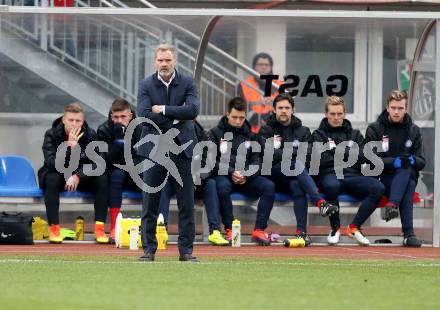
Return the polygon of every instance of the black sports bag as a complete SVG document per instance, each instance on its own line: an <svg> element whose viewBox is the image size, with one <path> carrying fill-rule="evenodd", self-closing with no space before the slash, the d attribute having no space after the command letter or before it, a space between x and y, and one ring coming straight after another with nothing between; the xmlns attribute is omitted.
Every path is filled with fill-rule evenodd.
<svg viewBox="0 0 440 310"><path fill-rule="evenodd" d="M23 244L28 245L33 243L32 223L33 219L31 216L24 215L21 213L10 213L2 212L0 215L0 244Z"/></svg>

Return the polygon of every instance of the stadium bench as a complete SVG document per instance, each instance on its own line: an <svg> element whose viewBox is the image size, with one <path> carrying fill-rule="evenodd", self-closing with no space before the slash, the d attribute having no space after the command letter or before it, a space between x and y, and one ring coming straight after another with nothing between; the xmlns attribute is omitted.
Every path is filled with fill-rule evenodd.
<svg viewBox="0 0 440 310"><path fill-rule="evenodd" d="M0 156L0 205L11 204L17 205L24 204L42 204L44 203L42 190L38 187L34 170L29 160L21 156ZM93 204L93 194L85 192L76 191L74 192L62 192L60 195L60 203L67 204ZM356 212L359 206L360 200L350 195L343 194L339 196L341 213L352 214ZM142 205L142 193L133 191L124 191L122 205ZM232 193L231 196L234 206L255 205L258 199L238 193ZM276 193L274 206L292 206L292 198L289 194L283 193ZM209 229L205 212L202 201L196 201L196 207L201 209L203 222L203 239L206 240L209 233ZM309 214L318 213L318 208L310 207ZM415 193L414 202L419 202L420 198L417 192ZM171 204L176 205L176 200L172 199ZM383 199L380 204L382 207L386 201Z"/></svg>
<svg viewBox="0 0 440 310"><path fill-rule="evenodd" d="M0 204L38 204L43 203L43 191L38 187L34 170L29 160L21 156L0 156ZM68 204L88 204L93 203L93 194L79 191L73 192L62 192L60 195L60 202ZM141 192L129 191L123 191L123 204L137 204L141 202L142 198Z"/></svg>

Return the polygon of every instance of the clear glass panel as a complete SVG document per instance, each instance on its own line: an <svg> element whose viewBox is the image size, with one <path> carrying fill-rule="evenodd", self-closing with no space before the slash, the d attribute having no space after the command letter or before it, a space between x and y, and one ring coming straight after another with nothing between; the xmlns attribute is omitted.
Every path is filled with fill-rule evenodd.
<svg viewBox="0 0 440 310"><path fill-rule="evenodd" d="M424 239L432 241L433 213L434 202L433 198L434 188L434 171L435 149L435 104L436 100L435 85L435 33L435 25L424 42L419 56L415 68L421 71L414 71L414 84L412 88L412 101L410 104L411 115L416 123L421 129L425 153L426 166L421 172L421 176L416 190L419 192L424 200L422 205L426 208L414 208L414 218L418 219L419 225L415 225L417 229Z"/></svg>
<svg viewBox="0 0 440 310"><path fill-rule="evenodd" d="M435 60L435 44L436 30L435 25L431 30L429 34L428 38L424 46L423 47L421 56L418 61L427 62L434 62Z"/></svg>
<svg viewBox="0 0 440 310"><path fill-rule="evenodd" d="M349 22L338 23L324 19L318 22L312 23L305 23L300 20L296 22L289 22L287 33L287 45L286 72L289 74L297 74L300 78L299 91L297 96L298 102L296 109L297 112L305 112L322 113L323 109L323 96L330 95L327 90L328 86L332 87L335 83L335 90L340 91L342 87L341 83L337 78L333 83L332 77L339 76L343 76L347 79L346 92L341 92L346 103L346 109L347 113L353 113L354 109L353 97L354 87L354 77L356 33L357 25ZM321 83L320 87L322 92L307 92L306 84L314 74L318 76Z"/></svg>
<svg viewBox="0 0 440 310"><path fill-rule="evenodd" d="M244 65L261 73L265 70L252 65L253 58L257 53L266 52L273 58L273 74L278 76L283 81L285 76L292 75L287 81L293 85L287 89L296 97L296 112L322 113L324 100L327 95L336 93L343 96L346 102L348 113L353 113L354 109L353 100L354 96L355 54L356 44L360 44L357 33L362 31L362 22L349 19L340 20L323 18L318 19L269 17L261 18L248 18L225 17L220 20L212 36L211 42L223 48L230 54L236 57L240 63L235 65L229 61L219 74L223 74L229 76L229 82L223 89L225 94L217 96L213 93L209 94L217 106L223 107L225 101L236 93L241 94L238 90L240 83L251 74L240 66ZM260 90L264 89L264 81L260 81ZM211 81L216 80L213 75ZM218 113L213 109L211 113Z"/></svg>
<svg viewBox="0 0 440 310"><path fill-rule="evenodd" d="M386 21L380 22L383 32L383 90L382 94L383 98L382 103L385 108L387 95L392 90L398 89L405 90L409 90L410 72L415 50L420 36L426 25L426 21L413 20L409 21L405 20Z"/></svg>

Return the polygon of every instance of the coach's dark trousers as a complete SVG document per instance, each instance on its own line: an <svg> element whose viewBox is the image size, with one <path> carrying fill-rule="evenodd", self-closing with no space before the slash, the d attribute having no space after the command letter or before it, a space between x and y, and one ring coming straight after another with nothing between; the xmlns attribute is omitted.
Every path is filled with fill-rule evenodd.
<svg viewBox="0 0 440 310"><path fill-rule="evenodd" d="M186 157L183 152L177 155L170 153L170 158L176 165L180 176L183 182L183 186L180 186L170 174L169 178L176 194L178 209L178 223L179 229L178 246L180 255L187 254L192 254L195 233L194 212L194 186L191 174L191 159ZM143 202L141 223L142 241L143 249L145 253L155 253L157 249L156 228L156 224L159 211L159 205L161 193L159 192L153 193L143 192ZM157 164L143 173L143 178L145 183L151 187L156 187L161 185L165 178L167 173L167 168Z"/></svg>

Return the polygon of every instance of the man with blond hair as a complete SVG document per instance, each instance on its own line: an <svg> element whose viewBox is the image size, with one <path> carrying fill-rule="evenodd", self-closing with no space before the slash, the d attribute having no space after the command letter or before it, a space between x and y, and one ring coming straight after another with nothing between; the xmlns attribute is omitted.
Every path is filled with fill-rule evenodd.
<svg viewBox="0 0 440 310"><path fill-rule="evenodd" d="M403 245L409 247L420 247L423 243L414 235L413 222L413 214L412 201L416 186L420 170L424 169L425 163L422 138L419 126L414 124L408 112L408 98L405 91L394 90L389 93L387 101L387 106L375 122L369 125L366 132L366 142L373 141L378 141L382 143L382 152L377 152L377 156L382 158L384 165L384 169L380 177L380 181L385 185L386 193L389 198L388 202L385 207L383 218L386 221L399 217L399 210L400 214L403 234L404 234Z"/></svg>
<svg viewBox="0 0 440 310"><path fill-rule="evenodd" d="M176 145L180 148L180 152L171 152L167 154L176 167L181 182L172 177L169 178L176 194L179 213L179 235L178 240L179 260L187 262L197 262L196 258L192 255L195 232L194 213L194 185L191 174L191 162L194 146L198 141L192 121L198 115L200 102L197 89L192 78L184 75L176 70L176 53L174 47L168 44L161 44L155 51L155 66L157 71L140 82L138 96L138 115L150 119L155 125L144 123L141 136L149 138L156 136L155 142L147 142L140 146L138 150L139 155L149 159L154 165L143 173L143 181L147 186L157 188L163 183L168 174L168 168L160 164L161 160L155 152L161 147L167 147L159 143L165 143L169 146ZM157 244L155 233L159 207L160 192L144 192L141 225L142 243L144 254L139 260L149 262L154 261ZM162 134L170 130L178 131L178 135L171 141L165 142L158 138L158 128Z"/></svg>
<svg viewBox="0 0 440 310"><path fill-rule="evenodd" d="M361 166L365 161L363 155L364 138L358 129L353 129L350 121L345 118L346 113L344 100L336 96L331 96L326 98L325 109L325 116L322 120L318 129L313 132L311 142L318 142L326 144L325 150L321 155L319 168L319 172L316 179L318 187L324 193L327 200L334 205L339 205L338 195L342 193L347 193L362 199L361 205L359 210L352 222L347 228L345 232L347 236L354 238L361 245L370 245L369 241L362 233L360 228L366 219L364 214L370 212L367 210L374 210L385 189L382 183L375 178L362 175L361 170ZM338 212L329 216L331 228L327 240L330 245L334 245L338 243L340 238L340 230L341 224ZM350 150L359 147L359 155L354 164L348 167L341 167L343 178L337 178L336 171L338 162L348 161ZM335 159L336 149L338 145L345 142L343 158Z"/></svg>
<svg viewBox="0 0 440 310"><path fill-rule="evenodd" d="M44 156L44 165L38 172L40 186L43 190L48 222L50 226L49 242L54 243L61 243L63 239L60 233L59 214L60 191L74 191L78 190L95 193L94 199L95 219L94 232L95 240L99 243L108 243L109 240L105 233L104 223L106 219L107 211L108 186L106 173L99 176L88 176L85 172L84 165L91 164L96 167L96 163L92 162L85 152L87 145L91 142L96 140L96 134L94 130L90 128L84 118L84 111L79 103L73 103L65 106L63 116L56 119L53 123L51 128L46 131L42 148ZM58 148L63 142L67 142L67 148L63 162L66 168L75 161L72 157L75 153L75 148L80 148L80 152L79 165L66 180L64 174L56 169L57 153Z"/></svg>

